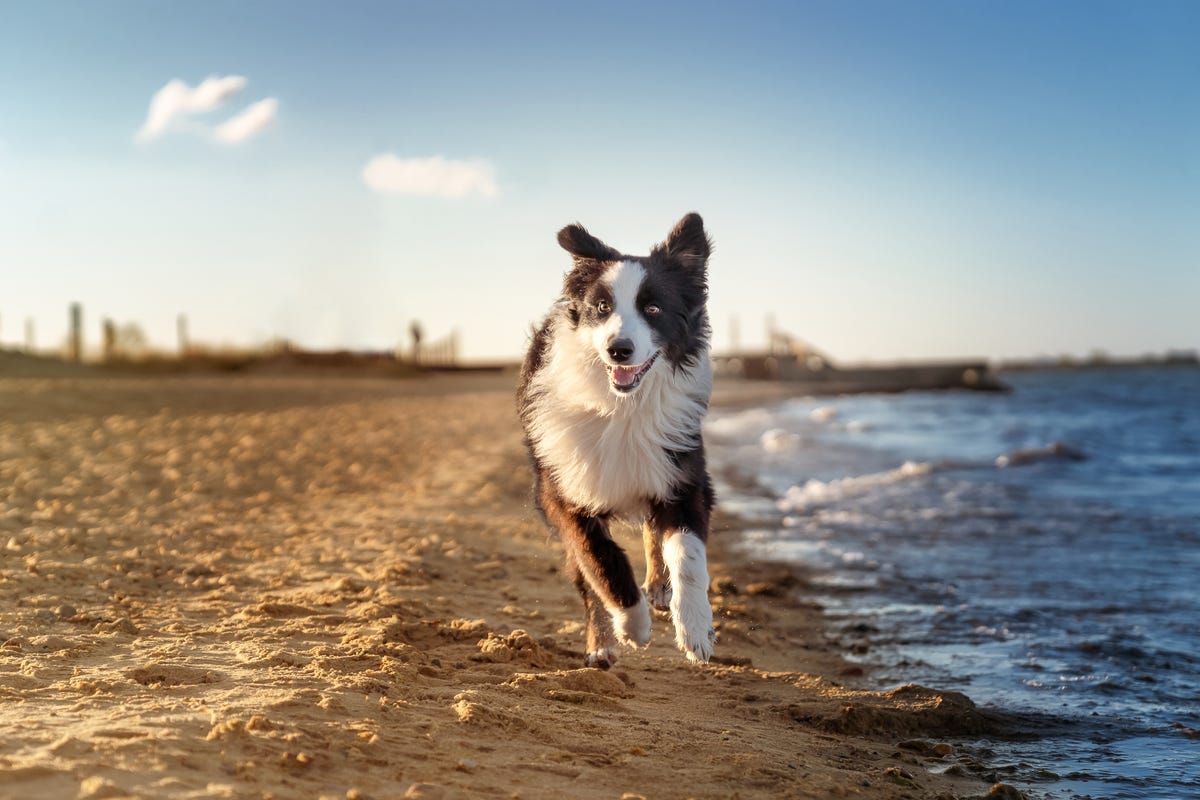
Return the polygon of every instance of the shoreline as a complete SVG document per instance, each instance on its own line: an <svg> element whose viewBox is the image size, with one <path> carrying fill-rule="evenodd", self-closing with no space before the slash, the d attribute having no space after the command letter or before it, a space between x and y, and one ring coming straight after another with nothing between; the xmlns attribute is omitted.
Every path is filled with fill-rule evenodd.
<svg viewBox="0 0 1200 800"><path fill-rule="evenodd" d="M0 716L14 733L0 749L0 779L21 797L353 797L757 797L968 798L988 794L987 775L960 764L945 739L1021 727L1018 721L977 708L963 695L911 686L875 693L842 685L856 677L824 632L822 613L807 600L803 566L756 561L735 547L740 521L719 510L712 539L710 569L721 639L712 665L692 667L674 647L668 623L658 618L650 647L630 652L610 672L582 669L582 609L559 568L561 554L528 502L529 477L512 406L511 375L394 380L254 376L0 378L0 484L5 492L0 532L6 611L0 615ZM641 572L638 532L624 528L615 533ZM723 383L713 403L761 402Z"/></svg>

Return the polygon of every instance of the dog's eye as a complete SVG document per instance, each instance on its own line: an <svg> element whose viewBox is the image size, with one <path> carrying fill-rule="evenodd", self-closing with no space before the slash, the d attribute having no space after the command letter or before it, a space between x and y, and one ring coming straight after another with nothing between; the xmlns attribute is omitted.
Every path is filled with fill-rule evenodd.
<svg viewBox="0 0 1200 800"><path fill-rule="evenodd" d="M612 309L610 303L605 300L601 300L597 302L596 307L597 311L602 315L606 315L610 313Z"/></svg>
<svg viewBox="0 0 1200 800"><path fill-rule="evenodd" d="M655 304L649 304L645 306L644 310L646 314L651 316L658 315L661 311L660 307Z"/></svg>

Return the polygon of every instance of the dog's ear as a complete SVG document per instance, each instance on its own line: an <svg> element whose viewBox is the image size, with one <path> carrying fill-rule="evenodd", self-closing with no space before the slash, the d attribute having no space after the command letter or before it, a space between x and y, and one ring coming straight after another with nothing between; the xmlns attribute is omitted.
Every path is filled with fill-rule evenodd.
<svg viewBox="0 0 1200 800"><path fill-rule="evenodd" d="M559 231L557 238L559 245L568 252L578 261L612 261L621 259L620 253L593 236L582 226L578 224L574 224L565 227Z"/></svg>
<svg viewBox="0 0 1200 800"><path fill-rule="evenodd" d="M683 217L676 225L661 246L654 249L688 270L704 270L712 250L712 243L704 229L702 219L699 214L692 212Z"/></svg>
<svg viewBox="0 0 1200 800"><path fill-rule="evenodd" d="M580 314L579 305L588 288L607 267L608 263L623 258L620 253L602 242L590 234L580 224L573 224L560 230L557 237L560 245L573 256L573 268L564 275L563 292L568 301L568 312L573 327L578 324Z"/></svg>

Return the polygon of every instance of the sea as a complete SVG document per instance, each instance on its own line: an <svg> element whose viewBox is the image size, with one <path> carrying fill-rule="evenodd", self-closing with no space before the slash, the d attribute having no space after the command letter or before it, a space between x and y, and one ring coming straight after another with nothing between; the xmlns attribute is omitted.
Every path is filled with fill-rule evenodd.
<svg viewBox="0 0 1200 800"><path fill-rule="evenodd" d="M1004 373L1011 393L934 392L789 399L770 406L710 411L705 434L722 507L752 522L742 545L763 558L802 562L811 572L816 601L824 608L828 635L863 665L869 688L887 689L908 682L963 692L980 706L1054 722L1052 734L1005 741L976 740L957 744L995 767L996 776L1036 798L1160 800L1200 799L1200 368L1183 366Z"/></svg>

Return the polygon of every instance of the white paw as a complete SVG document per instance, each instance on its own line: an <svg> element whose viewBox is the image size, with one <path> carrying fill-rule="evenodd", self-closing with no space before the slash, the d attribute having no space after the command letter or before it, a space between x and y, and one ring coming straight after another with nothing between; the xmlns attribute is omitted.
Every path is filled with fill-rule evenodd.
<svg viewBox="0 0 1200 800"><path fill-rule="evenodd" d="M606 670L613 666L617 661L617 655L614 649L606 647L587 653L584 666Z"/></svg>
<svg viewBox="0 0 1200 800"><path fill-rule="evenodd" d="M690 661L703 663L707 663L713 654L716 639L711 608L704 590L690 587L683 593L681 601L672 603L671 612L676 634L676 643Z"/></svg>
<svg viewBox="0 0 1200 800"><path fill-rule="evenodd" d="M715 651L716 633L712 626L710 614L708 623L700 622L690 627L676 620L676 637L677 643L689 661L696 663L708 663Z"/></svg>
<svg viewBox="0 0 1200 800"><path fill-rule="evenodd" d="M673 589L670 607L676 634L676 643L690 661L707 663L713 654L716 637L713 627L712 609L707 596L708 579L705 544L688 530L668 538L664 545L664 557L670 573Z"/></svg>
<svg viewBox="0 0 1200 800"><path fill-rule="evenodd" d="M623 609L619 608L609 609L613 619L613 630L616 637L620 642L633 647L642 647L649 643L651 632L651 623L648 604L643 596L633 607Z"/></svg>

